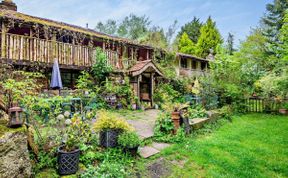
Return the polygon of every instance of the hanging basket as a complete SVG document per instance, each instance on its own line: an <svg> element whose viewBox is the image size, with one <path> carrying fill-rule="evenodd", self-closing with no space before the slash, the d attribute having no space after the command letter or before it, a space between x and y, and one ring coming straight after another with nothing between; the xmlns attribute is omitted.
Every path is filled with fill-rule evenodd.
<svg viewBox="0 0 288 178"><path fill-rule="evenodd" d="M78 171L79 165L80 150L78 149L75 150L70 152L63 151L63 146L60 146L58 150L58 173L61 175L67 175L74 174Z"/></svg>
<svg viewBox="0 0 288 178"><path fill-rule="evenodd" d="M108 129L110 130L100 131L99 140L100 138L100 144L102 147L111 148L118 146L118 137L121 133L122 132L118 129Z"/></svg>

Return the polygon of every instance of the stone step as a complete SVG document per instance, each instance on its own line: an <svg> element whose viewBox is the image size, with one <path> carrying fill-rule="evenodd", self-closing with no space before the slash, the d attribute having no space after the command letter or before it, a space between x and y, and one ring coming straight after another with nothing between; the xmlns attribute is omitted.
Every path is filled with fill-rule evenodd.
<svg viewBox="0 0 288 178"><path fill-rule="evenodd" d="M145 146L140 148L139 149L139 153L141 157L146 158L150 157L160 152L160 151L154 148L154 147L149 146Z"/></svg>
<svg viewBox="0 0 288 178"><path fill-rule="evenodd" d="M191 129L195 129L194 130L202 128L206 122L207 123L209 120L209 118L196 118L192 119L189 119L189 125L193 128Z"/></svg>
<svg viewBox="0 0 288 178"><path fill-rule="evenodd" d="M141 157L146 158L150 157L158 153L165 148L169 147L171 145L166 143L161 143L153 142L150 146L146 146L142 147L139 148L139 152Z"/></svg>

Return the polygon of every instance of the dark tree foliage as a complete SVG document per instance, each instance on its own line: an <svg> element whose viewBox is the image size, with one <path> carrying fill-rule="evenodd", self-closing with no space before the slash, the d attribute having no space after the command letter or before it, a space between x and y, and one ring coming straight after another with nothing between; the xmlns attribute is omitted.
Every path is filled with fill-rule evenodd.
<svg viewBox="0 0 288 178"><path fill-rule="evenodd" d="M227 46L228 54L231 55L232 55L235 50L234 47L234 35L229 32L228 34L227 41Z"/></svg>
<svg viewBox="0 0 288 178"><path fill-rule="evenodd" d="M109 19L109 21L108 19L104 25L102 22L98 22L96 28L94 29L100 32L112 35L116 35L117 29L117 22L115 20Z"/></svg>
<svg viewBox="0 0 288 178"><path fill-rule="evenodd" d="M266 5L266 9L267 11L265 15L262 19L262 22L264 26L264 35L267 36L272 43L277 43L279 39L278 38L279 31L281 28L283 24L283 20L285 15L285 10L287 10L288 8L288 0L274 0L274 2Z"/></svg>
<svg viewBox="0 0 288 178"><path fill-rule="evenodd" d="M133 14L128 15L130 16L125 17L123 21L120 24L118 28L118 35L122 37L131 38L129 39L135 40L140 38L144 36L148 33L151 22L149 18L145 15L141 16L140 17Z"/></svg>
<svg viewBox="0 0 288 178"><path fill-rule="evenodd" d="M182 33L186 32L191 40L196 44L201 33L200 34L200 30L203 24L204 23L200 22L200 19L196 17L195 16L191 22L189 22L183 26L182 26L180 31L177 36L179 38L184 34Z"/></svg>

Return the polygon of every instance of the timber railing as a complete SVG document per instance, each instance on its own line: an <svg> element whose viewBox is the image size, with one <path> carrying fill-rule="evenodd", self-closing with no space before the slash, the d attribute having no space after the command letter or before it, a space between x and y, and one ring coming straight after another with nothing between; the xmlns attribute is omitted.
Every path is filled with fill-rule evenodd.
<svg viewBox="0 0 288 178"><path fill-rule="evenodd" d="M4 44L2 41L1 57L2 61L4 59L11 60L15 63L31 62L37 62L49 64L53 64L54 59L58 59L59 65L82 67L90 67L96 54L96 47L92 47L81 45L77 45L66 43L43 39L27 36L5 33ZM120 58L118 52L112 50L106 49L105 53L108 59L107 64L111 65L113 69L126 69L125 66ZM2 37L3 40L3 34Z"/></svg>

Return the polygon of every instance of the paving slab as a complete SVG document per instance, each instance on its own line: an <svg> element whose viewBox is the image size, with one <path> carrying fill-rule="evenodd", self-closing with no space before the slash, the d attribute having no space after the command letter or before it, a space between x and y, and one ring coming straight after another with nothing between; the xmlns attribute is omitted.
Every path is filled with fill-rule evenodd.
<svg viewBox="0 0 288 178"><path fill-rule="evenodd" d="M160 143L154 142L154 144L153 142L151 146L160 151L170 146L171 144L164 143Z"/></svg>
<svg viewBox="0 0 288 178"><path fill-rule="evenodd" d="M160 152L160 151L150 146L147 146L139 148L139 153L141 157L146 158L150 157Z"/></svg>
<svg viewBox="0 0 288 178"><path fill-rule="evenodd" d="M153 137L154 133L155 122L158 114L160 112L159 110L151 109L152 110L148 110L144 111L144 113L139 114L139 118L138 118L134 120L127 120L127 122L135 128L135 130L139 136L143 139L147 139L148 138Z"/></svg>

